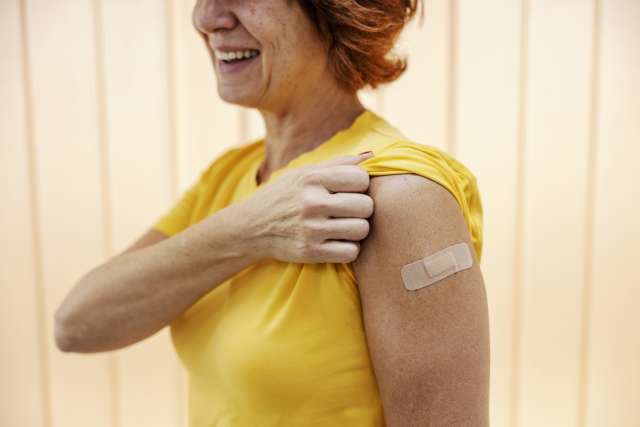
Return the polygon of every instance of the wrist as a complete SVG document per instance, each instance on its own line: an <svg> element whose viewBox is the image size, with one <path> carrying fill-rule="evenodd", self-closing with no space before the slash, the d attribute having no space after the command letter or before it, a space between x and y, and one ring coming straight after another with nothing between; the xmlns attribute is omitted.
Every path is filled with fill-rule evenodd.
<svg viewBox="0 0 640 427"><path fill-rule="evenodd" d="M254 215L255 209L253 210L248 200L228 206L228 212L229 216L233 222L232 228L238 237L237 240L242 247L244 253L252 262L257 262L269 257L269 241L267 233L267 229L261 220L260 216Z"/></svg>
<svg viewBox="0 0 640 427"><path fill-rule="evenodd" d="M235 205L231 205L220 210L187 228L182 232L177 234L175 243L178 247L181 255L188 257L195 266L200 265L209 267L223 263L236 265L239 270L257 262L257 254L252 249L250 240L246 239L243 222L242 213L236 210Z"/></svg>

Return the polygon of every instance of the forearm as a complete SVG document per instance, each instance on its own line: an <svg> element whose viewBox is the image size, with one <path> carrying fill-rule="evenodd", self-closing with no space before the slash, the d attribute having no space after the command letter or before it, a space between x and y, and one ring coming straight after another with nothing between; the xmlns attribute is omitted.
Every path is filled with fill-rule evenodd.
<svg viewBox="0 0 640 427"><path fill-rule="evenodd" d="M88 272L72 289L56 313L56 339L63 350L83 353L115 350L149 337L168 324L202 297L232 276L260 259L260 252L256 250L251 232L245 225L238 205L232 205L157 244L118 256Z"/></svg>

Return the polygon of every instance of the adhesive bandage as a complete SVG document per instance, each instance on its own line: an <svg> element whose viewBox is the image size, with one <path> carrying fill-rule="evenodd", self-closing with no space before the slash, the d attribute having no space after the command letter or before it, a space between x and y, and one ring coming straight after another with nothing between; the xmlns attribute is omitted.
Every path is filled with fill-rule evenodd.
<svg viewBox="0 0 640 427"><path fill-rule="evenodd" d="M473 259L468 246L464 241L450 246L420 260L413 262L402 267L401 272L402 279L407 290L416 290L428 286L441 280L457 272L470 268L473 264Z"/></svg>

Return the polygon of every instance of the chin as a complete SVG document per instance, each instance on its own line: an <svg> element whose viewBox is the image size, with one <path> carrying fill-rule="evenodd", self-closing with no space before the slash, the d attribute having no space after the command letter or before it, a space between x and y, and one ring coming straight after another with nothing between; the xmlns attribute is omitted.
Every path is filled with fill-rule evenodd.
<svg viewBox="0 0 640 427"><path fill-rule="evenodd" d="M256 95L250 92L248 92L235 90L235 88L230 86L222 87L218 84L218 95L220 99L227 103L238 105L245 107L255 107Z"/></svg>

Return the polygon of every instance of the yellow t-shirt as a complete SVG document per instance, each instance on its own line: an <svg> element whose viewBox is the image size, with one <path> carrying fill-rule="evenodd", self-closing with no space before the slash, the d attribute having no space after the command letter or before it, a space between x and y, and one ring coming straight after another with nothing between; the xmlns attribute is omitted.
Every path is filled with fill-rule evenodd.
<svg viewBox="0 0 640 427"><path fill-rule="evenodd" d="M320 426L367 427L384 425L383 409L369 356L363 326L359 294L351 264L329 263L309 264L287 263L270 259L252 265L232 277L201 298L170 324L172 342L189 377L189 427L225 426L244 427L271 426ZM312 150L304 153L270 175L269 179L258 186L255 177L265 153L263 139L230 149L213 161L171 209L157 221L154 228L169 235L175 234L221 209L250 195L286 170L344 155L372 150L376 156L359 163L371 176L411 173L420 175L442 184L457 200L466 221L478 261L482 250L482 207L475 177L464 165L439 149L410 141L401 132L371 110L365 110L351 125Z"/></svg>

